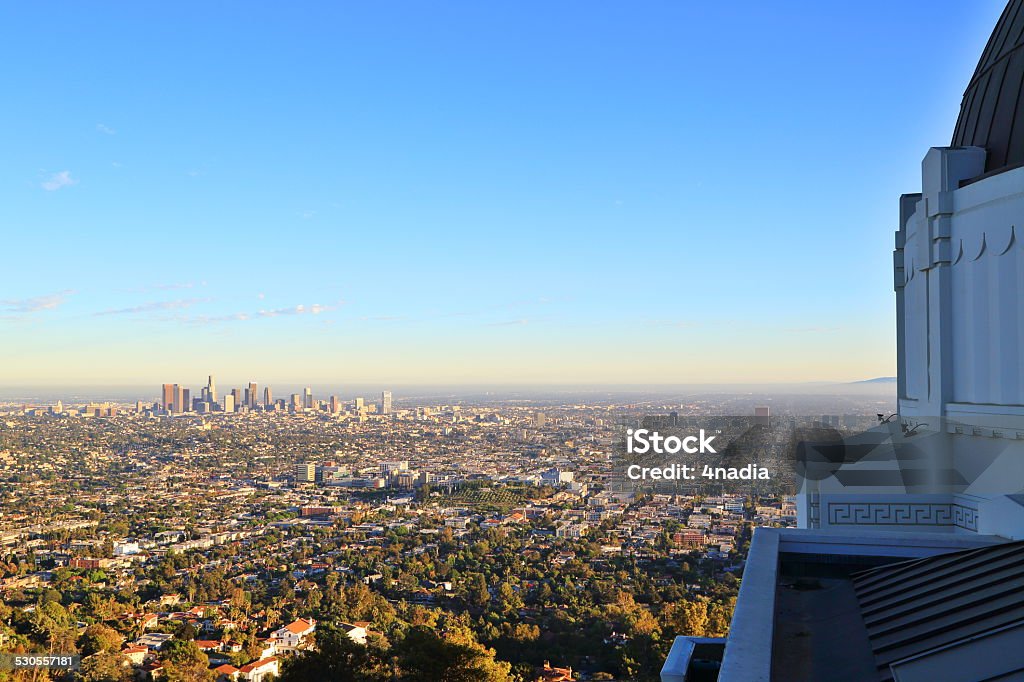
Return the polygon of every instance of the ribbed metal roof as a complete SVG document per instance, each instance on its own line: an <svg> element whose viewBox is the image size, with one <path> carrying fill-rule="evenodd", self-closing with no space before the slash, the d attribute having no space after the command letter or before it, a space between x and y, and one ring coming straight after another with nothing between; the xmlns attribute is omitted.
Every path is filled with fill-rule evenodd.
<svg viewBox="0 0 1024 682"><path fill-rule="evenodd" d="M1015 542L897 563L855 573L851 575L880 679L884 682L893 679L889 664L939 647L966 640L988 631L1010 624L1024 622L1024 542Z"/></svg>
<svg viewBox="0 0 1024 682"><path fill-rule="evenodd" d="M1024 68L1024 15L1024 0L1009 0L982 54L973 76L965 91L951 146L983 146L988 152L985 169L986 174L992 174L1024 164Z"/></svg>

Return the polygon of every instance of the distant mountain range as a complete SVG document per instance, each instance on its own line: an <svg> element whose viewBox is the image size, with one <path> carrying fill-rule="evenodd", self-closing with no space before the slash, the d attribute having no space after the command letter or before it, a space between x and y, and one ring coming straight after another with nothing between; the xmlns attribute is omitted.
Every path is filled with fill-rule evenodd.
<svg viewBox="0 0 1024 682"><path fill-rule="evenodd" d="M897 381L897 377L888 376L890 377L879 377L860 381L852 382L850 383L857 384L877 384L894 383Z"/></svg>

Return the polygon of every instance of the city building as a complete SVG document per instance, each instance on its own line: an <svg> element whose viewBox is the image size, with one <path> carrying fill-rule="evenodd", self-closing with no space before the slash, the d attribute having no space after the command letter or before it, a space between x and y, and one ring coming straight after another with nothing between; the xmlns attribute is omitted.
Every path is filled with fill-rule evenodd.
<svg viewBox="0 0 1024 682"><path fill-rule="evenodd" d="M409 462L404 460L400 461L382 462L380 465L380 475L385 478L402 471L407 471L409 468Z"/></svg>
<svg viewBox="0 0 1024 682"><path fill-rule="evenodd" d="M300 463L295 466L295 478L297 483L311 483L316 481L317 475L317 466L313 463Z"/></svg>
<svg viewBox="0 0 1024 682"><path fill-rule="evenodd" d="M382 391L381 408L381 413L384 415L391 415L392 411L392 395L391 391Z"/></svg>
<svg viewBox="0 0 1024 682"><path fill-rule="evenodd" d="M754 407L755 424L770 425L770 407L766 406L759 407Z"/></svg>

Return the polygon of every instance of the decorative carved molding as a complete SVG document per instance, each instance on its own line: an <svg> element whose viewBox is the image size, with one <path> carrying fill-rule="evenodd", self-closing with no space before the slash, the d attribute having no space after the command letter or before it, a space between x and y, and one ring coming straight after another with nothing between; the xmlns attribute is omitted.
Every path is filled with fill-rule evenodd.
<svg viewBox="0 0 1024 682"><path fill-rule="evenodd" d="M895 525L954 526L977 532L977 510L973 508L951 503L845 502L828 502L828 520L830 525Z"/></svg>
<svg viewBox="0 0 1024 682"><path fill-rule="evenodd" d="M954 520L954 525L961 528L975 532L977 532L978 514L977 509L957 504L953 504Z"/></svg>
<svg viewBox="0 0 1024 682"><path fill-rule="evenodd" d="M848 502L838 503L830 502L828 506L830 524L835 525L953 525L953 515L950 503L888 503L866 502Z"/></svg>

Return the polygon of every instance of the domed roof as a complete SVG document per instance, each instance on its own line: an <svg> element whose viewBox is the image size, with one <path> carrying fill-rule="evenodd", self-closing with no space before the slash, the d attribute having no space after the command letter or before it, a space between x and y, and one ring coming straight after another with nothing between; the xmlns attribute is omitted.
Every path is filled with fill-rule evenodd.
<svg viewBox="0 0 1024 682"><path fill-rule="evenodd" d="M993 174L1024 164L1024 48L1024 0L1009 0L990 37L964 95L951 146L977 146L986 148L987 154L985 169L986 174Z"/></svg>

